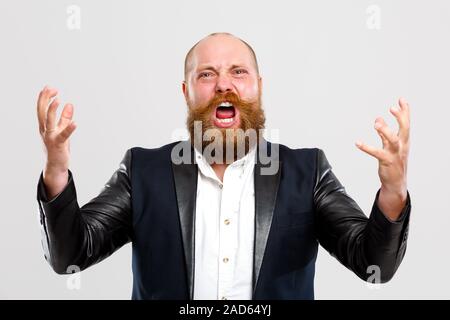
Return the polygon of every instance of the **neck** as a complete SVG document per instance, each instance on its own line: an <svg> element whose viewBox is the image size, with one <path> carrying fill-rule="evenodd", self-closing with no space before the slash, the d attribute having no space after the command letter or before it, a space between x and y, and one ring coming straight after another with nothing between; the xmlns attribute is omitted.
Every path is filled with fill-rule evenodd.
<svg viewBox="0 0 450 320"><path fill-rule="evenodd" d="M220 164L214 163L210 165L213 169L215 173L220 180L222 183L223 181L223 179L224 173L228 165L229 164Z"/></svg>

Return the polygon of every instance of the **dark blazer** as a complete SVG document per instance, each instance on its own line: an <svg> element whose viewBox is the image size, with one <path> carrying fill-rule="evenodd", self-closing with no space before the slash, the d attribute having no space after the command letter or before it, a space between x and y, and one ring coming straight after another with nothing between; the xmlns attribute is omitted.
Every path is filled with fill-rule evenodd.
<svg viewBox="0 0 450 320"><path fill-rule="evenodd" d="M194 284L194 227L198 165L171 161L171 151L177 143L169 144L156 149L129 148L117 169L98 196L79 208L72 172L69 171L69 182L60 194L48 201L41 171L36 195L39 204L45 257L57 274L71 273L68 267L74 264L82 270L106 258L123 245L132 241L133 299L193 299ZM269 154L274 155L279 164L276 174L267 175L260 173L264 166L259 155L255 166L254 187L255 188L255 248L253 262L253 299L313 299L315 266L319 242L331 254L363 280L368 280L373 271L369 266L377 265L380 269L380 283L391 279L405 254L411 205L409 192L407 202L398 221L390 221L377 207L378 191L368 219L356 203L347 193L333 173L323 151L316 148L291 149L285 146L268 143L263 144L269 150ZM278 156L270 153L277 146Z"/></svg>

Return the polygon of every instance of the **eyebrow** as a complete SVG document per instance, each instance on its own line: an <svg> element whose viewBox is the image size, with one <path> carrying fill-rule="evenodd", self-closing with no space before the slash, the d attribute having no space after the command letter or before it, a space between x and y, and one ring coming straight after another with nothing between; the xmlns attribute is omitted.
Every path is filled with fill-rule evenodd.
<svg viewBox="0 0 450 320"><path fill-rule="evenodd" d="M198 68L198 71L213 70L211 71L218 72L218 70L210 65L206 65ZM229 69L241 68L245 68L247 69L249 68L243 65L233 64Z"/></svg>

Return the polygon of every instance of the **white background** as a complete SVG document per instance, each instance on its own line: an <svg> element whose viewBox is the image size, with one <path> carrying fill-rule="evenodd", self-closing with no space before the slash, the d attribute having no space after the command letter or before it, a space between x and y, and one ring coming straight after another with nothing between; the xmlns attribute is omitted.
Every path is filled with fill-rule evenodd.
<svg viewBox="0 0 450 320"><path fill-rule="evenodd" d="M36 193L37 182L45 160L37 126L36 97L45 84L59 88L61 101L75 104L75 120L78 126L71 141L72 165L80 206L94 197L113 173L126 150L132 146L156 147L172 141L172 132L185 126L186 108L181 89L184 56L190 47L202 37L212 32L231 32L249 42L257 53L264 84L263 97L268 129L280 129L280 142L294 148L318 147L324 150L337 176L348 192L368 215L379 185L377 161L356 148L354 142L359 139L380 147L380 141L373 127L375 118L382 115L394 129L397 125L388 110L402 95L410 102L412 115L409 172L409 189L413 205L408 247L405 258L393 280L377 289L371 289L321 248L317 264L315 288L316 299L449 299L450 256L448 235L450 224L448 204L449 194L449 100L450 48L448 40L450 27L450 2L443 1L260 1L17 1L0 1L0 138L1 144L0 299L129 299L131 295L131 245L126 246L107 259L83 272L80 290L69 290L66 284L68 277L55 274L44 259L40 239ZM70 30L67 24L70 15L66 10L71 4L81 8L81 29ZM379 7L379 29L374 29L372 5Z"/></svg>

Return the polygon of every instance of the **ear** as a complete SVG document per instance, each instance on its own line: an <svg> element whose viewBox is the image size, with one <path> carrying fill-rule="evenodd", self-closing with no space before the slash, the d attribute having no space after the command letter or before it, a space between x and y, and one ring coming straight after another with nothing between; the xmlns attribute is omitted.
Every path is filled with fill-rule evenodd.
<svg viewBox="0 0 450 320"><path fill-rule="evenodd" d="M188 91L187 84L186 80L183 80L182 85L182 91L186 99L188 98Z"/></svg>
<svg viewBox="0 0 450 320"><path fill-rule="evenodd" d="M262 78L260 75L258 78L258 83L260 91L262 92L262 88L263 84Z"/></svg>
<svg viewBox="0 0 450 320"><path fill-rule="evenodd" d="M185 97L186 103L188 100L188 93L187 84L185 80L182 83L182 91Z"/></svg>

